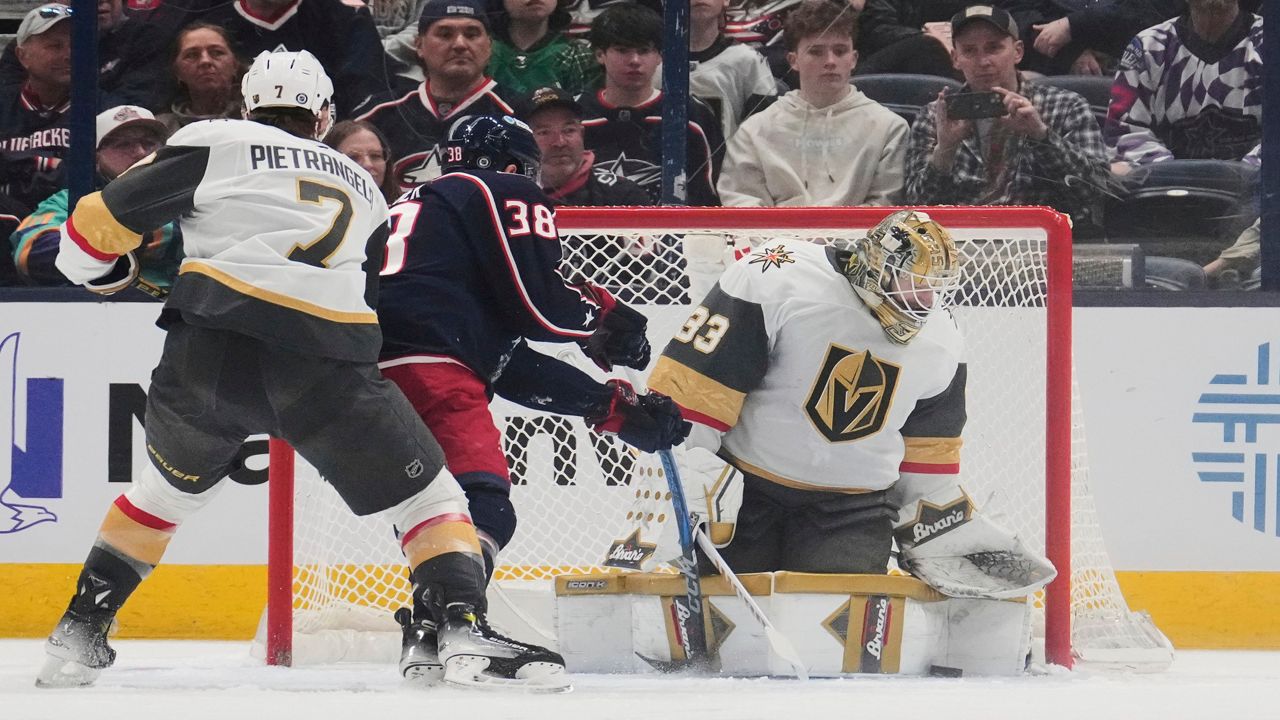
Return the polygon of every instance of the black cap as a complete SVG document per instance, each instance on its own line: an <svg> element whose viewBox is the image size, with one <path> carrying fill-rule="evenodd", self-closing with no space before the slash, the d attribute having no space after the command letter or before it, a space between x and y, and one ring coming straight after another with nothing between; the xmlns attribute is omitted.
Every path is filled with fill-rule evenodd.
<svg viewBox="0 0 1280 720"><path fill-rule="evenodd" d="M418 32L421 33L428 29L431 24L439 20L451 18L461 18L478 20L488 30L490 25L487 15L487 6L485 0L428 0L424 7L418 23Z"/></svg>
<svg viewBox="0 0 1280 720"><path fill-rule="evenodd" d="M974 5L966 8L953 16L950 22L953 36L959 33L962 28L974 22L985 22L991 25L1001 32L1010 36L1016 40L1020 38L1019 29L1015 21L1009 13L1002 9L991 5Z"/></svg>
<svg viewBox="0 0 1280 720"><path fill-rule="evenodd" d="M584 110L571 94L562 89L553 87L543 87L535 90L524 101L519 109L519 117L527 122L534 114L550 107L559 107L569 111L579 118L584 116Z"/></svg>

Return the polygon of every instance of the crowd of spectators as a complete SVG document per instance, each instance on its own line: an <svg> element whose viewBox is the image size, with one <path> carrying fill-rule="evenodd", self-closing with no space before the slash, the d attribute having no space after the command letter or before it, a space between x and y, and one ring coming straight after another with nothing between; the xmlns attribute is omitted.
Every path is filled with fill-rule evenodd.
<svg viewBox="0 0 1280 720"><path fill-rule="evenodd" d="M961 0L690 0L686 186L688 204L739 206L882 206L898 204L1047 204L1071 216L1077 242L1130 242L1108 231L1108 216L1126 213L1125 196L1155 175L1146 170L1161 163L1211 161L1257 170L1262 132L1262 23L1258 0L994 0L984 6ZM352 0L99 0L98 182L105 183L177 128L194 121L240 116L239 80L253 55L268 49L310 50L334 79L336 124L325 141L368 169L389 199L440 174L442 140L459 117L482 113L516 114L530 124L544 154L543 185L559 204L644 205L660 201L664 114L670 101L662 89L663 25L660 0L369 0L367 7ZM66 284L52 265L58 221L67 213L63 160L69 145L71 8L51 2L31 9L0 57L0 232L11 240L0 270L0 284ZM1259 264L1256 189L1245 189L1234 221L1188 255L1222 286L1246 285ZM888 72L951 86L907 116L858 91L859 79ZM155 282L176 262L176 226L147 244L142 274ZM954 117L948 98L961 93L997 93L1002 115ZM1104 88L1102 102L1067 89L1063 76L1091 77Z"/></svg>

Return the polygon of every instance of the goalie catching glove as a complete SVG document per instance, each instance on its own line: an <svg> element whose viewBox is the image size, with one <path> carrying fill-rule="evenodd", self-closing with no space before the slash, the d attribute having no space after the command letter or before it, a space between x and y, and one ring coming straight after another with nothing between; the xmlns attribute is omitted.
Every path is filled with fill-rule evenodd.
<svg viewBox="0 0 1280 720"><path fill-rule="evenodd" d="M612 379L605 384L612 392L607 407L600 408L600 412L584 418L595 431L606 434L615 434L624 442L644 452L652 452L668 449L684 440L691 427L690 423L683 420L678 406L667 396L654 392L638 395L630 384L623 380Z"/></svg>
<svg viewBox="0 0 1280 720"><path fill-rule="evenodd" d="M616 299L604 289L591 284L584 284L581 288L601 306L601 317L596 330L591 336L581 343L584 353L606 372L610 371L617 365L643 370L649 365L651 350L646 334L647 318L639 312Z"/></svg>
<svg viewBox="0 0 1280 720"><path fill-rule="evenodd" d="M1026 596L1043 587L1056 576L1056 570L1046 558L1033 550L1017 535L979 513L971 500L958 483L952 481L921 492L911 493L913 482L904 477L894 489L904 498L894 534L900 549L900 566L944 594L953 597L1004 599Z"/></svg>

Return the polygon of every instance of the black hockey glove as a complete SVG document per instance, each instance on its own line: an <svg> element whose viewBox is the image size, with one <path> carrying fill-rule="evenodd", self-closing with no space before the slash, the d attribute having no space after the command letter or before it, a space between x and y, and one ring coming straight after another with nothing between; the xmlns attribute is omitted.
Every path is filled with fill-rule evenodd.
<svg viewBox="0 0 1280 720"><path fill-rule="evenodd" d="M607 407L598 415L586 418L586 422L598 432L606 434L615 434L624 442L644 452L654 452L668 449L684 440L691 429L691 424L682 419L679 408L669 397L654 391L638 397L631 385L624 380L612 379L605 384L614 391Z"/></svg>
<svg viewBox="0 0 1280 720"><path fill-rule="evenodd" d="M583 350L602 370L611 371L615 364L638 369L645 369L649 363L651 351L646 335L647 317L618 300L601 288L590 285L590 290L602 307L602 316L595 332L582 343Z"/></svg>

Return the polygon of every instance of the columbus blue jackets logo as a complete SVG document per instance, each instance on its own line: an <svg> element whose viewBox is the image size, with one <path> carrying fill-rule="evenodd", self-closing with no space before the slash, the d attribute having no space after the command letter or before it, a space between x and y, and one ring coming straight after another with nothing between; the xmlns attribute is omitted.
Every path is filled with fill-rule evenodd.
<svg viewBox="0 0 1280 720"><path fill-rule="evenodd" d="M615 159L596 163L593 170L597 177L607 177L611 175L628 179L636 183L652 194L661 181L662 171L660 166L646 160L628 158L624 151Z"/></svg>
<svg viewBox="0 0 1280 720"><path fill-rule="evenodd" d="M398 182L400 192L406 192L435 179L441 175L440 152L438 146L433 146L429 151L411 154L395 164L393 172Z"/></svg>
<svg viewBox="0 0 1280 720"><path fill-rule="evenodd" d="M20 332L0 339L0 534L16 533L42 523L57 521L57 516L41 501L62 498L63 380L59 378L23 378L19 373Z"/></svg>
<svg viewBox="0 0 1280 720"><path fill-rule="evenodd" d="M817 430L830 442L846 442L870 436L881 430L887 417L896 388L900 372L900 366L875 357L868 351L857 351L831 344L805 405L806 413Z"/></svg>

